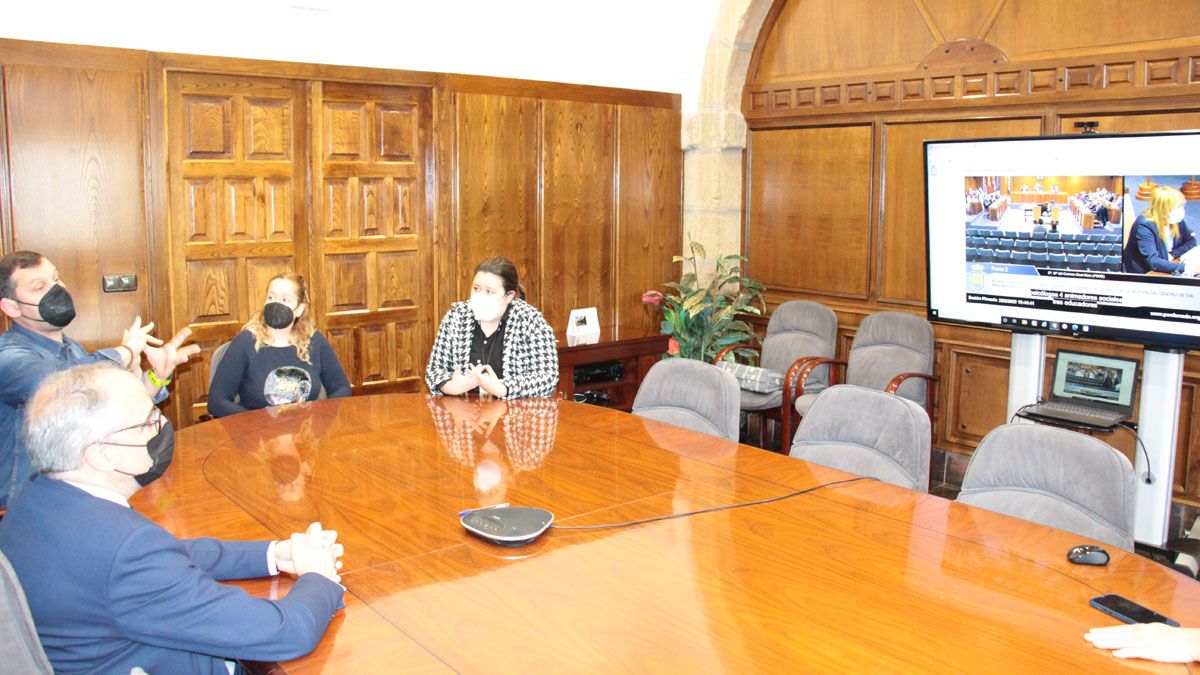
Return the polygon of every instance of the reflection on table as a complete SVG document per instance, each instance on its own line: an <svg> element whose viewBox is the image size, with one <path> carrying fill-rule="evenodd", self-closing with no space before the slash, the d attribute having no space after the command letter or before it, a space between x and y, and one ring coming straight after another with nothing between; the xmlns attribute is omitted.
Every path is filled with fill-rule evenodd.
<svg viewBox="0 0 1200 675"><path fill-rule="evenodd" d="M500 502L548 508L562 525L605 524L771 497L851 477L844 473L603 408L560 401L484 401L405 394L320 401L274 411L257 411L189 427L179 433L176 463L165 478L141 493L135 505L179 536L280 537L315 519L342 533L348 606L314 654L283 666L290 672L386 672L428 670L468 672L702 670L959 670L971 664L1002 664L1005 671L1148 667L1114 660L1082 640L1087 628L1114 622L1087 605L1089 597L1118 592L1187 624L1200 626L1200 589L1196 582L1133 554L1113 550L1109 567L1074 567L1064 555L1081 537L872 481L829 487L783 501L618 529L552 530L526 548L502 548L471 537L457 523L460 510ZM279 593L286 580L247 583L251 593Z"/></svg>

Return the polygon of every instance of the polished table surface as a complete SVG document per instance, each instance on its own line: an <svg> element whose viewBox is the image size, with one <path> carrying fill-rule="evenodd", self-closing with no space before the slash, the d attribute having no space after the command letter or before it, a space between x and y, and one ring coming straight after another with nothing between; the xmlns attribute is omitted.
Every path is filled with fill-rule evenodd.
<svg viewBox="0 0 1200 675"><path fill-rule="evenodd" d="M826 487L782 501L616 529L550 531L525 548L500 548L464 532L456 514L463 509L504 502L550 509L561 525L605 524L767 498L852 477L848 474L603 408L555 400L489 401L400 394L330 400L241 414L179 430L175 461L165 477L134 497L134 506L180 537L281 538L315 520L341 532L347 605L313 654L281 666L289 672L544 672L880 670L921 672L999 670L1134 669L1179 672L1181 667L1117 660L1083 640L1087 628L1116 623L1087 604L1093 596L1117 592L1188 625L1200 625L1200 583L1134 554L1112 550L1108 567L1074 566L1064 555L1081 537L870 480ZM292 582L285 577L237 583L256 595L281 597Z"/></svg>

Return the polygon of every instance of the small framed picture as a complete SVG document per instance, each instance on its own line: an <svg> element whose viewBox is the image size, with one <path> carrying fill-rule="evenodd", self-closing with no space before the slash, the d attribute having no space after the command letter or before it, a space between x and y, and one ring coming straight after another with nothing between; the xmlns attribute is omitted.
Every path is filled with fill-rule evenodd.
<svg viewBox="0 0 1200 675"><path fill-rule="evenodd" d="M597 307L572 309L569 315L566 334L568 346L587 344L594 344L598 342L600 333Z"/></svg>

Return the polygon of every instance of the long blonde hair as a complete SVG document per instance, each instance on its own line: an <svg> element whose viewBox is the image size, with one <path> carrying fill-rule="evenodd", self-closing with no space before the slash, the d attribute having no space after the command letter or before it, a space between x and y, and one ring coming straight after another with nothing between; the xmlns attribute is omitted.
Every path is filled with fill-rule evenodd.
<svg viewBox="0 0 1200 675"><path fill-rule="evenodd" d="M1179 236L1178 224L1169 224L1169 216L1172 211L1184 204L1185 198L1181 191L1173 187L1167 186L1158 186L1153 191L1149 207L1141 215L1154 222L1162 239L1170 249L1174 240ZM1167 235L1169 229L1170 239Z"/></svg>
<svg viewBox="0 0 1200 675"><path fill-rule="evenodd" d="M303 276L289 272L276 275L268 283L268 288L276 280L283 279L292 283L295 287L299 306L304 304L305 310L292 324L289 336L289 344L295 346L299 358L306 363L311 363L309 349L312 336L316 331L306 283ZM270 330L263 318L263 309L260 307L245 325L244 330L250 331L256 337L255 348L256 352L269 340Z"/></svg>

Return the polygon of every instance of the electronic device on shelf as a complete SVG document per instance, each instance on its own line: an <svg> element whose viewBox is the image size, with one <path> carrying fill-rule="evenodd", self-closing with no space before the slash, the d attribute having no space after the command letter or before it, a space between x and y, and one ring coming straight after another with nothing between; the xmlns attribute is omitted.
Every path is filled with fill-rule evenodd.
<svg viewBox="0 0 1200 675"><path fill-rule="evenodd" d="M624 367L622 362L613 362L577 366L574 370L574 384L577 386L588 383L618 381L624 377Z"/></svg>
<svg viewBox="0 0 1200 675"><path fill-rule="evenodd" d="M1018 416L1054 424L1109 431L1132 416L1137 384L1138 360L1059 349L1057 353L1048 401L1017 410Z"/></svg>

